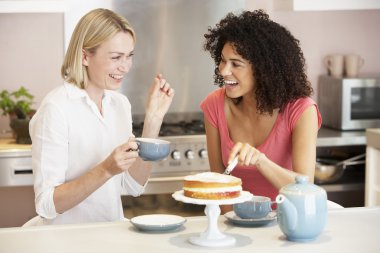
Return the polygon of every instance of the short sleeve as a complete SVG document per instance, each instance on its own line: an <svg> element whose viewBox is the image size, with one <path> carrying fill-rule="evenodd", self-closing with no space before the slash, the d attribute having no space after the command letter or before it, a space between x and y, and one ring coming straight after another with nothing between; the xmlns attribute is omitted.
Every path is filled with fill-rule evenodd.
<svg viewBox="0 0 380 253"><path fill-rule="evenodd" d="M313 105L316 109L317 110L318 124L318 128L320 128L322 123L322 120L320 112L318 107L315 101L309 97L304 97L306 98L302 98L295 100L296 101L290 103L285 109L285 114L287 114L288 121L288 125L289 129L293 129L304 111L309 107Z"/></svg>
<svg viewBox="0 0 380 253"><path fill-rule="evenodd" d="M221 112L220 111L220 103L223 103L223 89L219 89L211 93L201 102L200 107L202 110L206 118L210 123L212 125L216 128L218 127L218 116Z"/></svg>

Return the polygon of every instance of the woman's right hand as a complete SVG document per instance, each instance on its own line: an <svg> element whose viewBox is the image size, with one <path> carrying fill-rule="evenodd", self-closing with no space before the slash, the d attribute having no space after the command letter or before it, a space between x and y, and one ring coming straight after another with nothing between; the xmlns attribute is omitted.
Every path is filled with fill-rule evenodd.
<svg viewBox="0 0 380 253"><path fill-rule="evenodd" d="M104 167L107 173L111 176L113 176L121 173L126 171L136 160L138 157L138 146L134 139L134 137L131 137L127 142L115 148L111 154L104 160Z"/></svg>
<svg viewBox="0 0 380 253"><path fill-rule="evenodd" d="M237 155L238 157L238 162L246 166L255 165L263 154L259 150L247 143L245 143L237 142L233 147L231 150L228 162L228 165Z"/></svg>

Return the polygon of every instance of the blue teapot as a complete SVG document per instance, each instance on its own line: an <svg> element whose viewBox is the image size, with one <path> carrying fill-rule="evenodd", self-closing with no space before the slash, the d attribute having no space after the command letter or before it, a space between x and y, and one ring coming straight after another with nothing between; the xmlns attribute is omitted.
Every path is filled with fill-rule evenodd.
<svg viewBox="0 0 380 253"><path fill-rule="evenodd" d="M280 229L289 241L309 241L314 239L321 233L325 226L327 217L327 195L324 189L308 182L308 176L296 176L295 181L297 182L285 186L280 189L280 194L276 197L277 209L277 218Z"/></svg>

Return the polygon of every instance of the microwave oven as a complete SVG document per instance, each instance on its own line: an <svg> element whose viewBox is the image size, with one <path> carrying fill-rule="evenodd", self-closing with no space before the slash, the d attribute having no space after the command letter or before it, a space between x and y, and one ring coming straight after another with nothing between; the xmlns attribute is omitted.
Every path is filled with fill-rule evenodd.
<svg viewBox="0 0 380 253"><path fill-rule="evenodd" d="M323 125L329 127L342 130L362 130L368 128L376 128L380 127L380 75L377 77L343 78L339 78L328 76L319 76L318 97L318 104L322 117Z"/></svg>

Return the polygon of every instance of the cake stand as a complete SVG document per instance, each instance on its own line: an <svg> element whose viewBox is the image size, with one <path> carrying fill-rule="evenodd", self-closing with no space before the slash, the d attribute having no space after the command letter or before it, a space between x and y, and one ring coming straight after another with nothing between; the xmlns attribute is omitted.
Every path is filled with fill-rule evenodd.
<svg viewBox="0 0 380 253"><path fill-rule="evenodd" d="M218 228L218 218L221 213L219 205L228 205L232 204L239 203L249 200L253 195L246 191L242 191L240 196L236 198L231 199L219 200L213 200L197 199L184 196L183 190L173 193L172 195L175 200L180 201L186 203L202 205L206 205L205 212L208 219L208 226L206 230L197 236L193 236L188 239L193 244L201 246L212 247L217 247L230 246L236 244L236 239L232 236L227 235L221 232Z"/></svg>

